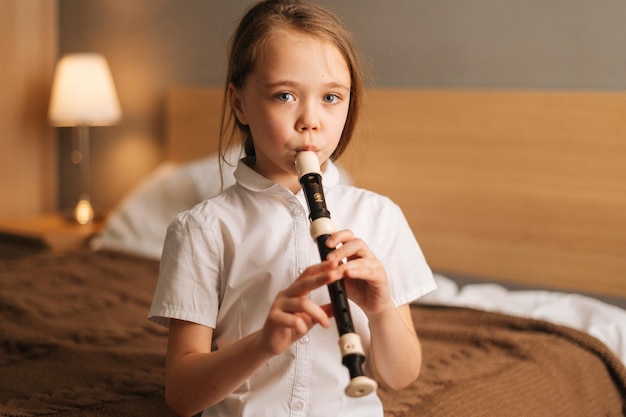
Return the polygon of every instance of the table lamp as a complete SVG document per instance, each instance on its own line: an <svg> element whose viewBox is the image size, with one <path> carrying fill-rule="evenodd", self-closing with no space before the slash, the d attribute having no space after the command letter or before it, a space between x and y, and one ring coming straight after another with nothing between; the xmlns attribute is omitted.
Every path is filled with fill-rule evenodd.
<svg viewBox="0 0 626 417"><path fill-rule="evenodd" d="M52 125L60 127L64 126L77 127L78 133L78 143L72 155L72 161L79 166L79 171L82 193L74 211L74 219L81 224L87 224L92 222L94 215L94 211L90 201L89 192L89 127L94 126L106 126L115 124L121 117L121 111L118 98L108 64L104 56L92 53L67 54L58 62L54 76L49 111L49 119Z"/></svg>

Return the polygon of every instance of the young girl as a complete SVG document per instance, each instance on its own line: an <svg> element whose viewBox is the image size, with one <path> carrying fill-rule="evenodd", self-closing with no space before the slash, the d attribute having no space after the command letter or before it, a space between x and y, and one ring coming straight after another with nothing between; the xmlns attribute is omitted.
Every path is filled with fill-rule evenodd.
<svg viewBox="0 0 626 417"><path fill-rule="evenodd" d="M382 406L376 394L349 399L343 391L350 379L343 366L326 284L345 278L354 325L367 353L366 372L394 389L402 389L417 377L421 363L420 345L414 330L408 303L434 288L433 277L399 208L386 198L364 190L340 184L339 173L333 162L345 150L354 129L362 93L362 79L350 35L330 13L315 5L298 1L270 0L256 4L245 15L232 38L226 95L230 111L231 132L240 136L246 153L235 171L236 184L215 197L179 215L168 229L154 301L150 314L152 320L169 326L169 341L166 362L166 400L179 415L192 415L204 410L203 416L383 416ZM298 151L314 151L322 164L325 195L334 223L344 229L332 234L326 245L336 249L322 263L315 242L310 238L307 207L294 164Z"/></svg>

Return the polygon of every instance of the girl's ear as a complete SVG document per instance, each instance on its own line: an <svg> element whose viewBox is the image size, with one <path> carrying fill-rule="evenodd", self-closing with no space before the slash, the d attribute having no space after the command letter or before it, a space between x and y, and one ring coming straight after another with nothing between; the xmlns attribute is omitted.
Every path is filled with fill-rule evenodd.
<svg viewBox="0 0 626 417"><path fill-rule="evenodd" d="M248 125L243 108L243 104L241 99L240 92L232 83L229 83L228 89L229 99L232 108L239 122L243 125Z"/></svg>

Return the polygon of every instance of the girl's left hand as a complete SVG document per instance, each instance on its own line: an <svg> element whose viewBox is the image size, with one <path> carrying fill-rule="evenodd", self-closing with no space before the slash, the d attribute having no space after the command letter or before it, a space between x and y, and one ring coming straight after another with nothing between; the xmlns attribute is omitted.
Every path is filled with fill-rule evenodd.
<svg viewBox="0 0 626 417"><path fill-rule="evenodd" d="M369 316L395 307L390 297L390 292L386 273L382 263L374 254L363 240L354 236L350 230L344 230L333 233L326 242L328 248L337 248L327 256L326 260L335 263L337 269L345 280L346 289L349 297ZM341 263L344 257L348 262Z"/></svg>

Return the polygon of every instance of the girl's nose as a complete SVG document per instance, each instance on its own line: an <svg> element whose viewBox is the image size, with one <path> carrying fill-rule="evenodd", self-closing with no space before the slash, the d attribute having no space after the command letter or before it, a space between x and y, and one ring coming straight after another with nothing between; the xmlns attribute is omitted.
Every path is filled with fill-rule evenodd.
<svg viewBox="0 0 626 417"><path fill-rule="evenodd" d="M303 105L303 109L296 123L296 129L301 132L316 131L319 129L320 125L319 115L316 108L315 104L309 103Z"/></svg>

